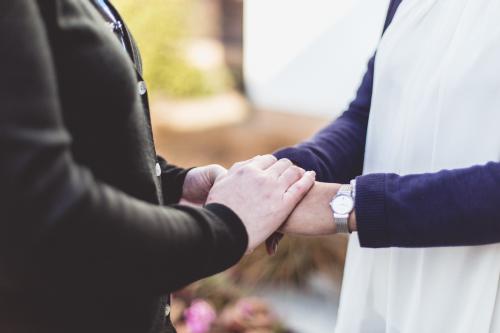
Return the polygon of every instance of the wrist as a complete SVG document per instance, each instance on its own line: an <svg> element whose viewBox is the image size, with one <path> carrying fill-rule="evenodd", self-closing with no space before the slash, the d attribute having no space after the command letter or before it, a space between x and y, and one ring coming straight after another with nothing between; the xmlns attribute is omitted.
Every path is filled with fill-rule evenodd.
<svg viewBox="0 0 500 333"><path fill-rule="evenodd" d="M191 195L191 193L190 193L193 186L193 170L197 169L195 168L190 168L186 173L183 184L182 189L182 198L190 197Z"/></svg>
<svg viewBox="0 0 500 333"><path fill-rule="evenodd" d="M356 214L355 210L353 210L349 217L349 222L348 220L349 228L350 232L355 232L357 231Z"/></svg>
<svg viewBox="0 0 500 333"><path fill-rule="evenodd" d="M349 224L349 229L351 233L357 231L356 218L356 208L355 210L356 202L356 179L352 179L354 180L351 180L350 184L352 187L352 195L354 202L354 207L349 217L348 226Z"/></svg>
<svg viewBox="0 0 500 333"><path fill-rule="evenodd" d="M335 183L327 183L317 182L306 196L299 204L289 217L287 221L280 230L286 234L290 234L308 236L321 236L336 234L336 227L332 210L329 204L338 191L340 185Z"/></svg>

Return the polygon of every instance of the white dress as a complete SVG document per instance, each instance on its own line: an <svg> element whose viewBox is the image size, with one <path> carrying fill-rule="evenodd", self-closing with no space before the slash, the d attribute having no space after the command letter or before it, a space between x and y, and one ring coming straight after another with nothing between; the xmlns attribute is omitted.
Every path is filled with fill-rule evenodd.
<svg viewBox="0 0 500 333"><path fill-rule="evenodd" d="M364 173L387 172L403 175L459 168L500 160L500 0L404 0L379 45L375 67L373 93L366 148ZM470 247L406 249L368 249L360 247L357 235L353 234L350 240L344 278L336 333L500 333L500 244Z"/></svg>

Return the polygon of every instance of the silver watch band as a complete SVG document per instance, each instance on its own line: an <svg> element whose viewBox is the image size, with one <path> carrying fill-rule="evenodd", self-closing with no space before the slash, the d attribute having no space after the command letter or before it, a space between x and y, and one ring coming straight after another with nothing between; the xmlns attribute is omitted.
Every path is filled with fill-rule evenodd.
<svg viewBox="0 0 500 333"><path fill-rule="evenodd" d="M346 234L350 233L349 226L349 214L334 214L334 218L336 226L336 232L339 233L346 233ZM337 195L341 195L352 196L353 188L353 186L349 184L350 185L342 185L339 190L337 194Z"/></svg>
<svg viewBox="0 0 500 333"><path fill-rule="evenodd" d="M352 187L352 197L355 201L356 197L356 179L352 179L354 180L351 180L350 184Z"/></svg>
<svg viewBox="0 0 500 333"><path fill-rule="evenodd" d="M348 234L350 233L348 221L349 219L349 215L346 216L348 217L342 216L343 217L337 216L335 217L336 233L341 233Z"/></svg>

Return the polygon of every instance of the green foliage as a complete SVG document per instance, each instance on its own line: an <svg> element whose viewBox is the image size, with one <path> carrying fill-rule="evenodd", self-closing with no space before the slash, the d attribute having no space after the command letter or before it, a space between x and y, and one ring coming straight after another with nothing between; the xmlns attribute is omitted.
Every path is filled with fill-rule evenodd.
<svg viewBox="0 0 500 333"><path fill-rule="evenodd" d="M216 71L204 72L190 65L184 58L182 46L190 36L189 17L197 0L114 0L113 4L117 7L129 26L140 48L144 66L144 75L150 89L154 92L160 92L172 97L178 97L199 96L212 94L225 89L231 84L225 69L217 69Z"/></svg>

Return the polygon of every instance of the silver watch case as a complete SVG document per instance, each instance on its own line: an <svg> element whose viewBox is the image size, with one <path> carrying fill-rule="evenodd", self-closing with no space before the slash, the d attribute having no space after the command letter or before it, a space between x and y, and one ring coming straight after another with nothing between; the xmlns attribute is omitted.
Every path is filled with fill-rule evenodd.
<svg viewBox="0 0 500 333"><path fill-rule="evenodd" d="M336 229L336 233L350 233L348 222L350 213L354 210L355 204L353 194L353 185L343 185L335 196L330 203L331 208L333 212Z"/></svg>
<svg viewBox="0 0 500 333"><path fill-rule="evenodd" d="M343 215L348 215L353 211L354 207L354 200L351 195L345 194L337 194L331 202L330 205L334 213L334 214Z"/></svg>

